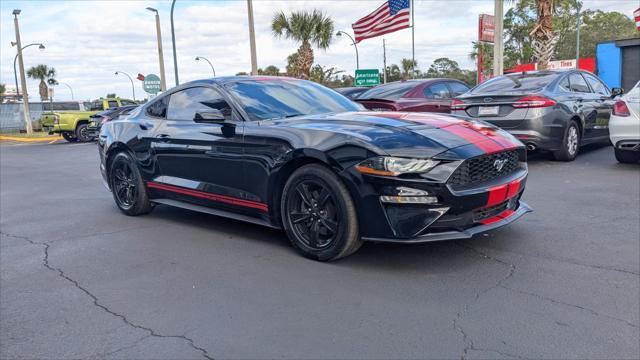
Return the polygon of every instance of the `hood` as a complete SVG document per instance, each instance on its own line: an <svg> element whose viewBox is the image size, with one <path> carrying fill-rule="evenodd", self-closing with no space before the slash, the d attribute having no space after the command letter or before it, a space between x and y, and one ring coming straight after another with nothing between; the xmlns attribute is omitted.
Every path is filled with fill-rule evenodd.
<svg viewBox="0 0 640 360"><path fill-rule="evenodd" d="M519 141L506 132L487 123L475 121L468 121L450 116L427 113L403 112L346 112L342 113L302 116L288 119L276 120L276 124L293 128L329 132L345 135L363 141L385 153L393 156L426 158L447 152L448 157L464 158L511 149L523 146Z"/></svg>

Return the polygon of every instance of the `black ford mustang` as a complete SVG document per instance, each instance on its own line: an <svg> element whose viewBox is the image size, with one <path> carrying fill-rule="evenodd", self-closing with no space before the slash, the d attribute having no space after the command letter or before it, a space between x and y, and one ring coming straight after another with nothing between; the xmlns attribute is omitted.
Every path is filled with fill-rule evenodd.
<svg viewBox="0 0 640 360"><path fill-rule="evenodd" d="M426 113L370 112L333 91L312 82L282 77L227 77L190 82L170 90L136 110L126 119L105 123L99 136L101 172L120 210L129 216L148 213L155 204L165 204L285 229L294 247L307 257L326 261L352 254L366 240L410 243L462 238L509 224L531 210L520 200L527 176L526 151L522 144L508 133L482 122L470 122L452 117Z"/></svg>

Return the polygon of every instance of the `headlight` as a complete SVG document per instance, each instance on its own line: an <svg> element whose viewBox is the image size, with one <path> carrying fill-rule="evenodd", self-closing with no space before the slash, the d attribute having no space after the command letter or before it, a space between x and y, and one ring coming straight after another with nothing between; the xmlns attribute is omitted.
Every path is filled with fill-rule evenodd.
<svg viewBox="0 0 640 360"><path fill-rule="evenodd" d="M429 159L412 159L408 158L386 157L380 157L370 158L357 165L356 168L361 173L385 176L397 176L402 174L419 173L424 173L429 171L439 163L438 161Z"/></svg>

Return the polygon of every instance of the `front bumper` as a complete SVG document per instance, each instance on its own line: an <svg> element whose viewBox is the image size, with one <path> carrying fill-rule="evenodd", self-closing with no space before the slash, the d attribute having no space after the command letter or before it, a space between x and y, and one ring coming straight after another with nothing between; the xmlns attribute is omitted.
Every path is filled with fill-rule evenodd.
<svg viewBox="0 0 640 360"><path fill-rule="evenodd" d="M407 239L387 238L363 237L362 240L368 241L402 243L421 243L447 240L466 239L471 238L475 235L503 227L513 222L527 213L534 211L527 204L519 200L517 210L501 216L499 214L500 219L484 224L474 226L464 230L454 230L430 233Z"/></svg>

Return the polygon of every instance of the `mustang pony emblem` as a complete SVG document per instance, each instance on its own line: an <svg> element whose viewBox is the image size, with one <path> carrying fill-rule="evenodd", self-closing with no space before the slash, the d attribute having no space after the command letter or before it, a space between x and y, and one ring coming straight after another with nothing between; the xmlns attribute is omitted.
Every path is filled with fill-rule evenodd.
<svg viewBox="0 0 640 360"><path fill-rule="evenodd" d="M499 160L495 160L493 164L494 168L499 172L502 170L507 161L507 159L497 159Z"/></svg>

